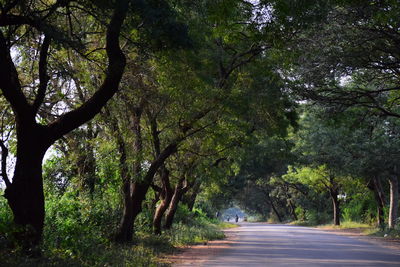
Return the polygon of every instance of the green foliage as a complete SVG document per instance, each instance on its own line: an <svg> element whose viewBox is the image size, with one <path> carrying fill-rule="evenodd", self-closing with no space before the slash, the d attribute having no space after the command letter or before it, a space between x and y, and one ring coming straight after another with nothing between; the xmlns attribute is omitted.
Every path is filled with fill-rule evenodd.
<svg viewBox="0 0 400 267"><path fill-rule="evenodd" d="M342 206L342 215L344 221L351 221L355 222L366 223L372 225L376 222L376 213L377 205L372 192L365 190L364 191L358 190L359 191L352 194L347 195L351 198L349 200L345 200Z"/></svg>
<svg viewBox="0 0 400 267"><path fill-rule="evenodd" d="M0 202L0 211L2 215L0 222L1 235L0 240L0 257L5 260L2 263L8 266L120 266L158 266L157 257L163 253L172 253L176 246L201 243L214 239L220 239L224 237L217 222L208 218L202 210L189 211L184 205L179 207L177 214L177 222L173 228L161 236L155 236L149 233L149 225L137 224L136 235L132 244L118 245L112 241L112 235L115 231L119 214L119 207L109 199L115 198L106 194L96 195L91 198L85 195L79 195L72 191L68 191L63 194L47 195L46 210L46 224L42 249L43 256L38 259L27 258L12 246L8 237L13 231L11 213L3 197Z"/></svg>
<svg viewBox="0 0 400 267"><path fill-rule="evenodd" d="M209 240L222 239L224 235L219 226L219 221L214 219L210 219L201 209L194 209L193 212L189 211L186 205L179 205L176 215L176 222L173 226L173 228L165 233L170 243L175 246L181 246L191 244L196 244L203 243Z"/></svg>
<svg viewBox="0 0 400 267"><path fill-rule="evenodd" d="M12 220L13 218L11 210L7 203L6 199L4 197L0 197L0 248L5 247L9 245L13 245L14 240L13 233L17 231L16 227L13 223ZM3 190L0 190L0 194L2 195L4 193Z"/></svg>

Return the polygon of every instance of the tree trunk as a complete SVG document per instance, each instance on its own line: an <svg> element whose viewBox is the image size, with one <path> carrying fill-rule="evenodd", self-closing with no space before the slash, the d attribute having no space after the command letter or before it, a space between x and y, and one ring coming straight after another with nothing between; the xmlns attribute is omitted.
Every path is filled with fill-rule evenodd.
<svg viewBox="0 0 400 267"><path fill-rule="evenodd" d="M28 128L17 128L18 141L17 142L17 159L12 183L6 189L4 195L14 215L14 222L24 228L22 232L18 233L16 237L24 248L34 248L40 243L43 231L45 212L42 173L42 161L45 153L50 144L42 126L32 125Z"/></svg>
<svg viewBox="0 0 400 267"><path fill-rule="evenodd" d="M296 214L296 210L295 212L296 207L294 203L290 200L289 199L289 204L292 216L295 221L299 220L298 219L297 215Z"/></svg>
<svg viewBox="0 0 400 267"><path fill-rule="evenodd" d="M374 194L375 200L377 204L377 223L378 227L383 227L384 225L384 206L386 205L386 201L381 187L380 181L378 178L374 178L368 183L368 187Z"/></svg>
<svg viewBox="0 0 400 267"><path fill-rule="evenodd" d="M115 237L115 240L120 243L123 243L132 241L134 216L133 212L132 189L132 185L126 162L125 143L120 143L120 168L121 174L123 181L122 191L123 199L123 212L119 227ZM120 142L121 140L119 136Z"/></svg>
<svg viewBox="0 0 400 267"><path fill-rule="evenodd" d="M141 186L136 183L133 183L129 170L127 160L127 150L126 145L115 119L113 122L113 127L117 133L117 140L119 148L120 158L120 170L123 183L122 190L124 207L123 208L123 213L118 231L116 235L116 241L120 243L132 242L134 222L137 215L141 210L142 202L148 190L148 186ZM143 109L143 105L137 108L133 107L130 109L131 113L131 129L134 135L133 151L138 157L134 163L133 169L134 171L133 176L140 177L142 171L141 166L142 162L140 160L143 148L140 122ZM139 188L145 190L145 192L138 192Z"/></svg>
<svg viewBox="0 0 400 267"><path fill-rule="evenodd" d="M182 201L185 203L190 211L193 211L194 205L198 194L199 194L201 183L196 181L192 189L191 190L191 194L184 196Z"/></svg>
<svg viewBox="0 0 400 267"><path fill-rule="evenodd" d="M176 213L178 206L179 202L181 199L183 195L187 190L183 187L183 183L184 179L180 179L178 183L175 187L174 193L167 211L166 216L164 228L167 229L171 229L173 222L175 213Z"/></svg>
<svg viewBox="0 0 400 267"><path fill-rule="evenodd" d="M133 207L133 203L131 195L131 184L130 182L126 184L124 182L123 191L123 212L119 227L116 234L115 238L116 242L121 243L125 243L130 242L132 241L133 231L134 213L133 212L134 208Z"/></svg>
<svg viewBox="0 0 400 267"><path fill-rule="evenodd" d="M332 200L333 208L333 219L334 225L339 226L340 224L340 209L338 197L338 190L336 189L330 189L330 195Z"/></svg>
<svg viewBox="0 0 400 267"><path fill-rule="evenodd" d="M150 184L145 182L136 182L133 184L132 197L133 217L133 225L137 216L142 210L142 204L145 199L145 198L150 186Z"/></svg>
<svg viewBox="0 0 400 267"><path fill-rule="evenodd" d="M379 228L383 228L384 226L384 208L381 203L382 202L377 202L378 205L377 210L377 224Z"/></svg>
<svg viewBox="0 0 400 267"><path fill-rule="evenodd" d="M278 219L279 222L283 222L282 216L281 216L271 198L268 191L267 190L263 190L265 197L266 195L267 201L271 206L271 207L273 210Z"/></svg>
<svg viewBox="0 0 400 267"><path fill-rule="evenodd" d="M398 185L398 181L397 177L392 176L389 180L390 188L390 205L389 214L388 225L389 229L394 229L396 222L396 221L398 214L398 204L399 198Z"/></svg>
<svg viewBox="0 0 400 267"><path fill-rule="evenodd" d="M173 193L169 180L169 171L164 167L161 173L161 179L163 184L162 193L160 194L161 202L157 208L154 215L153 222L153 230L156 235L160 235L161 233L161 226L162 218L165 212L168 208L170 204L172 197Z"/></svg>
<svg viewBox="0 0 400 267"><path fill-rule="evenodd" d="M138 215L142 210L142 204L145 199L147 193L150 186L148 183L142 182L134 182L131 186L131 192L132 192L130 197L124 197L125 202L124 203L124 210L120 225L116 235L116 241L120 243L127 243L132 241L133 234L134 230L134 223Z"/></svg>

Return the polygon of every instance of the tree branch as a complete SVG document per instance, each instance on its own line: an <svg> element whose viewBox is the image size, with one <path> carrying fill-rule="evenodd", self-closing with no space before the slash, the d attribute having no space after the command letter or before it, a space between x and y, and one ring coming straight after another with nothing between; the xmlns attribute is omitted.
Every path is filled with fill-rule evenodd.
<svg viewBox="0 0 400 267"><path fill-rule="evenodd" d="M122 25L127 13L129 5L129 0L118 1L111 20L107 28L106 41L106 51L109 61L107 70L107 74L100 88L94 93L92 97L76 109L65 114L53 123L49 125L53 135L53 139L56 140L62 136L90 120L97 114L100 112L101 108L105 106L109 99L117 92L123 73L126 63L126 59L119 45L119 38Z"/></svg>
<svg viewBox="0 0 400 267"><path fill-rule="evenodd" d="M21 89L21 83L20 85L18 74L10 54L10 49L7 44L7 42L1 30L0 32L0 74L0 87L6 100L11 104L13 110L18 118L29 117L31 112L31 108L26 98Z"/></svg>
<svg viewBox="0 0 400 267"><path fill-rule="evenodd" d="M47 66L48 62L47 61L51 38L46 35L44 38L41 48L39 62L39 80L40 82L37 95L34 101L33 106L33 112L36 114L41 104L43 103L46 93L48 82L50 78L47 74Z"/></svg>
<svg viewBox="0 0 400 267"><path fill-rule="evenodd" d="M6 185L6 187L8 187L12 184L11 183L8 177L7 172L7 162L8 152L9 152L7 148L2 140L0 140L0 146L2 150L2 154L1 169L1 175Z"/></svg>

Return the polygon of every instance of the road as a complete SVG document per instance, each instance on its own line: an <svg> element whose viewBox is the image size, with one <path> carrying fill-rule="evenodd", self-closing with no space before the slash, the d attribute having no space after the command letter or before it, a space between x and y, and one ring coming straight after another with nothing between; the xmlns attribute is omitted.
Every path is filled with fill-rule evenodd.
<svg viewBox="0 0 400 267"><path fill-rule="evenodd" d="M400 251L395 249L385 248L375 244L349 237L335 234L312 228L294 226L250 223L244 223L238 228L234 230L234 236L228 237L229 245L221 248L216 252L209 249L201 255L201 259L191 260L187 259L183 262L175 264L176 267L189 266L301 266L400 266Z"/></svg>

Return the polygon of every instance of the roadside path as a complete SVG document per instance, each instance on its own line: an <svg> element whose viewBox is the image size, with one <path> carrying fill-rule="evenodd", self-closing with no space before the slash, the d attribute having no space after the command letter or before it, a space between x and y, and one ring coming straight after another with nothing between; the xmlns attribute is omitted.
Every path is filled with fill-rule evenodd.
<svg viewBox="0 0 400 267"><path fill-rule="evenodd" d="M400 266L400 250L383 247L373 243L312 228L295 226L254 223L242 223L240 227L227 231L228 239L221 241L214 241L205 246L201 246L187 251L180 256L177 263L173 265L177 267L186 266L297 266Z"/></svg>

